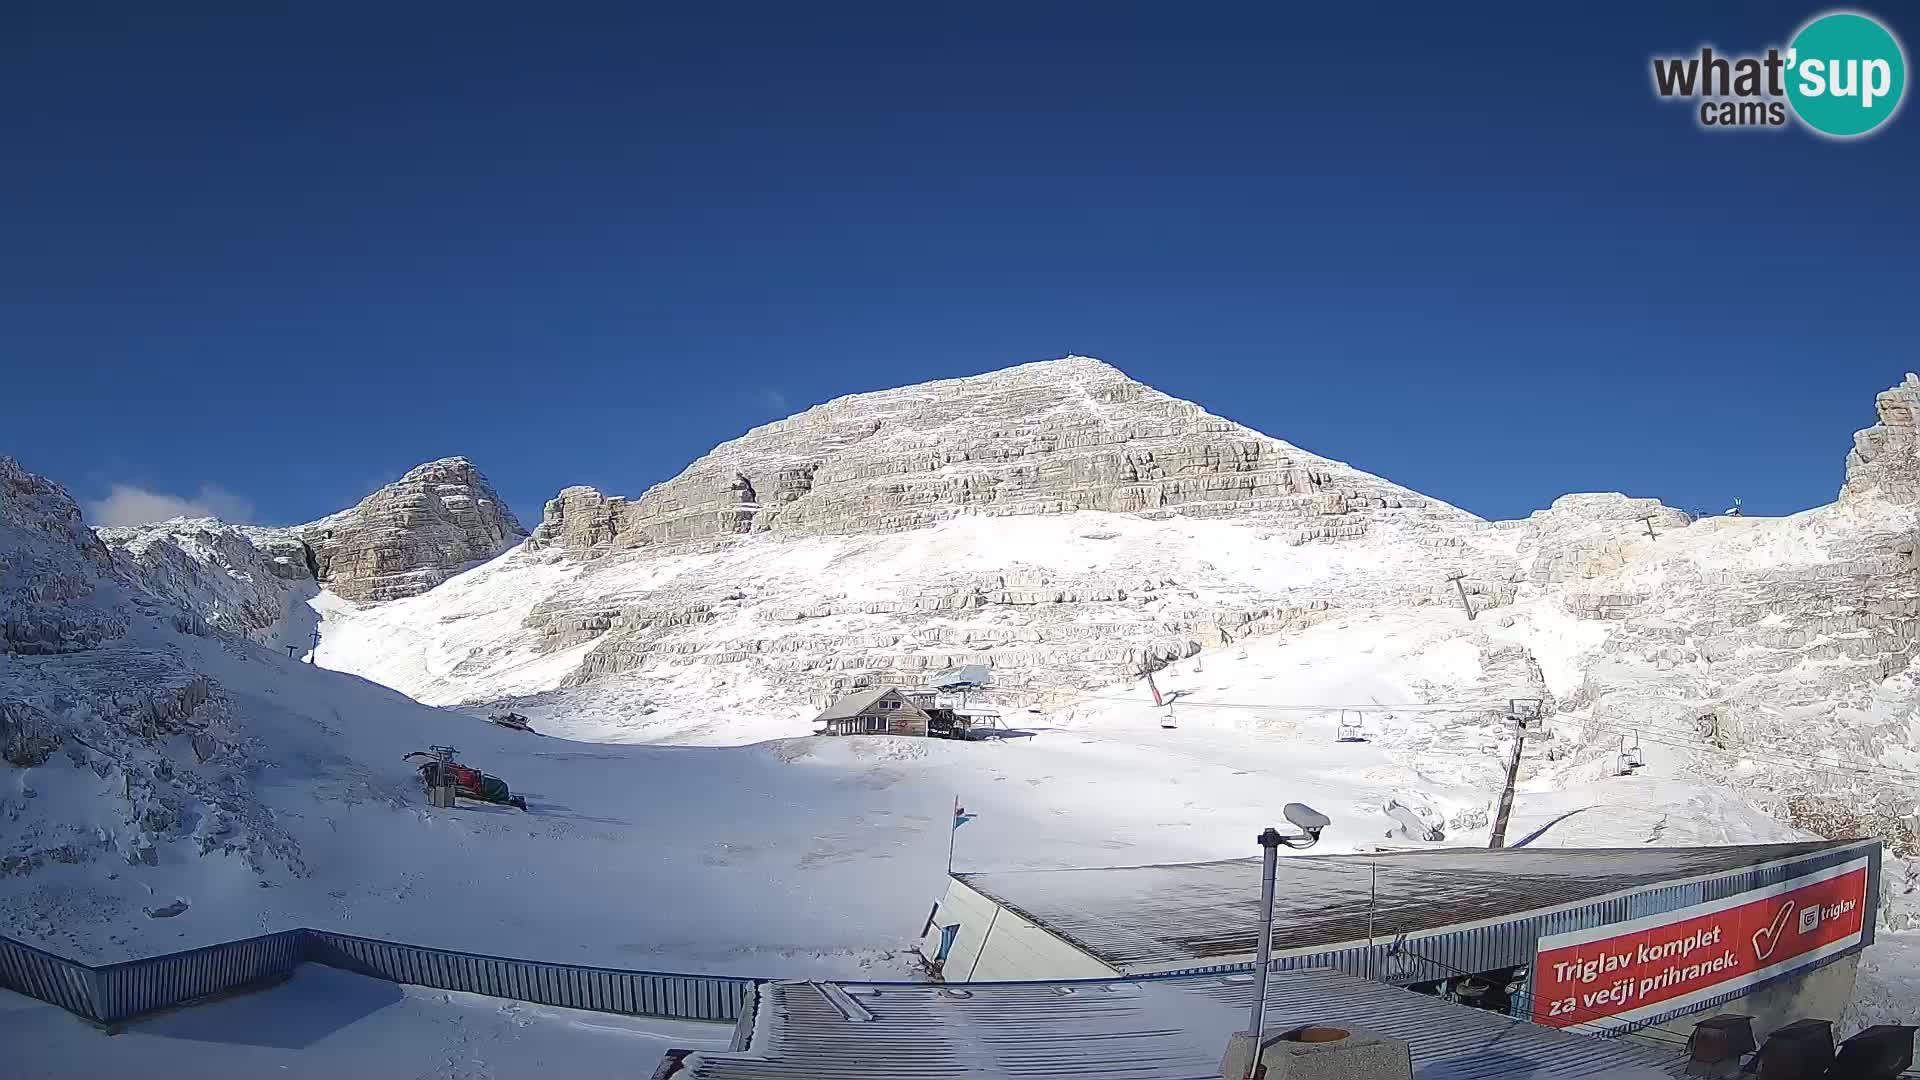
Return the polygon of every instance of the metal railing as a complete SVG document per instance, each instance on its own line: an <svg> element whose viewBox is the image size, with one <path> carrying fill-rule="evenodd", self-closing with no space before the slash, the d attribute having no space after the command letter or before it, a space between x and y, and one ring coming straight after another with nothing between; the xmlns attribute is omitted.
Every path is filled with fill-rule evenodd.
<svg viewBox="0 0 1920 1080"><path fill-rule="evenodd" d="M751 997L756 981L748 978L630 970L528 960L432 948L302 928L106 965L88 965L0 935L0 985L96 1022L115 1023L224 992L248 988L287 975L306 961L393 982L599 1012L717 1022L737 1022Z"/></svg>
<svg viewBox="0 0 1920 1080"><path fill-rule="evenodd" d="M720 1022L734 1022L755 981L749 978L641 971L533 961L417 946L322 931L306 930L306 959L389 981L592 1011Z"/></svg>

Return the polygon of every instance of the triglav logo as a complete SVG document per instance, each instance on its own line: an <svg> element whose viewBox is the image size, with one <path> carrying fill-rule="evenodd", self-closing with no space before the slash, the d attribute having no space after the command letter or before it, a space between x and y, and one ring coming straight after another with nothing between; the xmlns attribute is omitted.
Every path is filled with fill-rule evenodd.
<svg viewBox="0 0 1920 1080"><path fill-rule="evenodd" d="M1654 90L1662 98L1698 98L1697 121L1703 128L1781 127L1791 114L1816 133L1837 138L1859 137L1880 127L1897 112L1905 85L1905 57L1897 38L1875 18L1852 12L1835 12L1818 16L1801 28L1784 51L1772 46L1759 55L1724 56L1705 46L1696 55L1652 58Z"/></svg>

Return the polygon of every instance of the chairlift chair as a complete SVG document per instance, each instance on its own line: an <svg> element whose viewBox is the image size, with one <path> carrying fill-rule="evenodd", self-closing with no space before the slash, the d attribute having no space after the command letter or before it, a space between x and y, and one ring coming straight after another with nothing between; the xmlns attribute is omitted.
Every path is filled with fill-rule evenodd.
<svg viewBox="0 0 1920 1080"><path fill-rule="evenodd" d="M1645 767L1646 761L1642 748L1638 744L1622 749L1618 756L1618 775L1629 775L1639 768Z"/></svg>
<svg viewBox="0 0 1920 1080"><path fill-rule="evenodd" d="M1354 742L1365 741L1362 725L1363 714L1357 710L1342 709L1337 722L1336 742Z"/></svg>
<svg viewBox="0 0 1920 1080"><path fill-rule="evenodd" d="M1178 725L1176 721L1172 704L1170 702L1166 707L1164 712L1160 720L1160 726L1164 729L1177 729Z"/></svg>

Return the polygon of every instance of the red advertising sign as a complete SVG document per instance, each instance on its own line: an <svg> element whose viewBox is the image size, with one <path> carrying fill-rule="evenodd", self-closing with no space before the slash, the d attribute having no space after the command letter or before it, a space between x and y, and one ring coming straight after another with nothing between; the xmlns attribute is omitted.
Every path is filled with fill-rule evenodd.
<svg viewBox="0 0 1920 1080"><path fill-rule="evenodd" d="M1533 1021L1548 1026L1617 1026L1676 1010L1807 965L1860 943L1867 912L1868 861L1859 860L1726 898L1655 916L1540 938L1533 974Z"/></svg>

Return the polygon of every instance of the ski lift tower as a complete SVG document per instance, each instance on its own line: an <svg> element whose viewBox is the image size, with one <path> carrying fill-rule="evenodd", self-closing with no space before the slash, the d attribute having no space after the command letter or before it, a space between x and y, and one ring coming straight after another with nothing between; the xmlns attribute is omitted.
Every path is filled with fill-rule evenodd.
<svg viewBox="0 0 1920 1080"><path fill-rule="evenodd" d="M1506 831L1511 812L1515 786L1525 738L1528 733L1541 731L1543 700L1538 698L1510 699L1505 725L1512 731L1514 743L1496 816L1490 837L1489 849L1504 848Z"/></svg>

